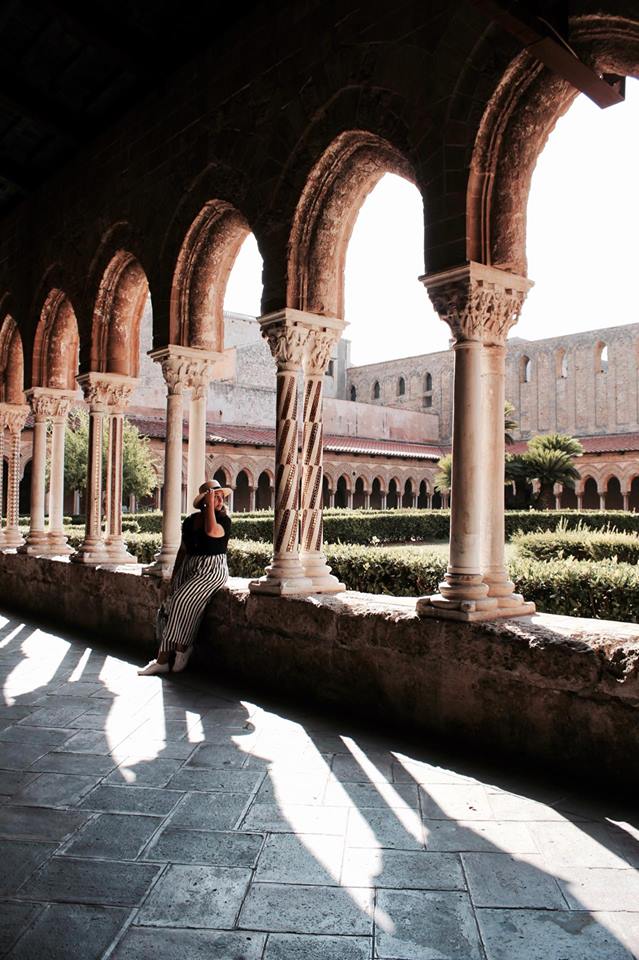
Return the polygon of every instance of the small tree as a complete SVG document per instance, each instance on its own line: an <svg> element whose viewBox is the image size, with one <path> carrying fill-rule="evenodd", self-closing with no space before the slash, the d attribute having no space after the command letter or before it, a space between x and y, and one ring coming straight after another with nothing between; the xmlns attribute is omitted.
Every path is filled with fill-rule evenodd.
<svg viewBox="0 0 639 960"><path fill-rule="evenodd" d="M122 489L124 498L132 495L139 499L149 495L157 486L157 476L153 467L153 461L150 448L150 441L148 437L141 437L138 428L125 418L123 433L123 482Z"/></svg>
<svg viewBox="0 0 639 960"><path fill-rule="evenodd" d="M530 449L529 444L529 451L522 458L524 468L528 478L538 480L541 486L540 495L540 501L545 509L552 509L554 505L554 495L553 488L556 483L574 489L575 483L579 476L572 459L567 453L557 449L539 447Z"/></svg>
<svg viewBox="0 0 639 960"><path fill-rule="evenodd" d="M438 472L435 477L434 482L435 489L441 494L449 494L451 489L452 469L452 454L447 454L438 461Z"/></svg>

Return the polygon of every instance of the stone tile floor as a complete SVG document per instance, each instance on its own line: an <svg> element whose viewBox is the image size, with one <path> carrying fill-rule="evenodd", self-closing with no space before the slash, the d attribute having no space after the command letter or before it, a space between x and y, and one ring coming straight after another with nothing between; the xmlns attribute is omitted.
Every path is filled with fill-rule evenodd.
<svg viewBox="0 0 639 960"><path fill-rule="evenodd" d="M171 679L137 678L135 665L94 642L41 629L8 613L0 618L0 837L0 955L15 960L174 960L371 960L628 960L639 953L639 814L620 801L589 800L580 792L479 767L318 715L244 700L238 691L215 685L194 670Z"/></svg>

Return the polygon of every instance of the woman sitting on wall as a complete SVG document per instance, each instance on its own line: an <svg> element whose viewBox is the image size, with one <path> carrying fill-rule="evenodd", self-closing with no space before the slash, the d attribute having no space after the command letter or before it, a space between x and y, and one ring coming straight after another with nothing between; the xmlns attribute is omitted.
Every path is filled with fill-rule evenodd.
<svg viewBox="0 0 639 960"><path fill-rule="evenodd" d="M159 647L158 656L137 673L141 676L169 673L171 654L175 654L172 670L176 672L183 670L191 654L194 642L207 605L210 599L228 580L227 547L231 526L231 521L224 504L224 497L230 493L230 488L223 487L214 479L201 485L193 504L197 512L187 517L182 525L182 542L176 558L168 597L158 611L156 631Z"/></svg>

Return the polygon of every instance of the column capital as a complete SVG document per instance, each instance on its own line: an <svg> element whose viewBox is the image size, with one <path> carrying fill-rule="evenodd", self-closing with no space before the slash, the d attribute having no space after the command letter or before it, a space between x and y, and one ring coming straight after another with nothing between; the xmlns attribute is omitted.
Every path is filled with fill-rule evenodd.
<svg viewBox="0 0 639 960"><path fill-rule="evenodd" d="M308 338L308 329L302 322L304 312L286 308L286 309L262 316L258 318L261 330L262 337L267 340L271 352L276 362L278 371L298 371L301 367Z"/></svg>
<svg viewBox="0 0 639 960"><path fill-rule="evenodd" d="M75 396L74 391L48 387L35 387L27 391L26 396L36 421L40 421L49 419L62 420L66 418L71 403Z"/></svg>
<svg viewBox="0 0 639 960"><path fill-rule="evenodd" d="M15 404L2 402L0 405L0 429L6 428L10 434L19 433L24 427L25 423L30 411L29 405L25 404Z"/></svg>
<svg viewBox="0 0 639 960"><path fill-rule="evenodd" d="M528 291L534 283L528 279L490 266L471 261L462 266L421 277L436 311L449 326L456 341L473 340L488 343L503 344L511 327L516 323Z"/></svg>
<svg viewBox="0 0 639 960"><path fill-rule="evenodd" d="M83 392L85 400L93 411L102 412L121 413L127 406L131 396L138 382L137 379L120 374L103 372L90 372L75 378Z"/></svg>
<svg viewBox="0 0 639 960"><path fill-rule="evenodd" d="M169 394L182 394L184 390L193 390L195 399L205 396L209 383L214 379L232 379L235 371L235 353L233 349L221 352L210 351L173 344L147 352L152 361L160 363Z"/></svg>

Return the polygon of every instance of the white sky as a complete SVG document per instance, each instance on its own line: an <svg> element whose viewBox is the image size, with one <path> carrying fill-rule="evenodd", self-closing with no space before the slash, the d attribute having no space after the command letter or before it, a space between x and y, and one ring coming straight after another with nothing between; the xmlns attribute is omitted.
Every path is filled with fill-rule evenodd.
<svg viewBox="0 0 639 960"><path fill-rule="evenodd" d="M582 95L555 127L534 171L529 201L527 237L528 274L535 282L512 335L534 339L639 321L639 308L635 275L639 270L639 192L636 185L636 172L639 167L639 81L627 81L626 102L602 111ZM360 364L447 349L449 328L437 318L417 277L424 272L422 204L418 189L398 177L387 174L363 204L348 248L345 279L347 334L352 343L352 363ZM229 281L224 308L259 316L262 262L253 235L244 242Z"/></svg>

